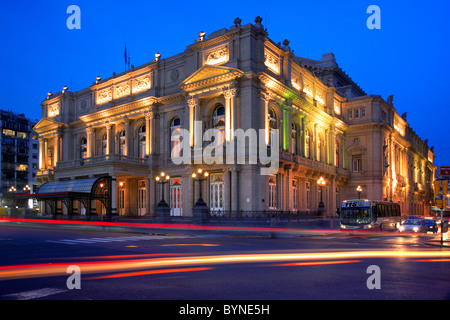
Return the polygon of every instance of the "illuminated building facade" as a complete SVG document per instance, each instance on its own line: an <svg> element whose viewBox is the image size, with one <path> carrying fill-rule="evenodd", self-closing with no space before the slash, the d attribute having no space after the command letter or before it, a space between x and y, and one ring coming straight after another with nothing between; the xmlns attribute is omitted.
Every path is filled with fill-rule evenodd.
<svg viewBox="0 0 450 320"><path fill-rule="evenodd" d="M18 114L11 111L0 110L0 146L1 150L0 159L0 208L13 208L17 206L33 208L35 204L32 200L28 204L16 202L14 198L16 194L29 193L33 193L37 187L35 176L38 169L38 162L39 148L37 134L32 131L33 126L37 123L26 118L24 114Z"/></svg>
<svg viewBox="0 0 450 320"><path fill-rule="evenodd" d="M243 25L238 17L230 28L216 31L207 36L203 33L180 54L164 59L158 52L151 62L104 79L99 78L88 88L74 92L67 90L50 95L42 103L42 119L36 126L40 141L39 183L107 176L113 177L112 212L122 215L154 215L154 210L161 197L161 187L170 206L172 216L189 216L200 191L191 174L200 167L210 173L202 188L203 198L213 211L261 211L265 210L304 211L317 211L319 200L323 199L325 216L334 216L341 200L358 197L357 186L362 186L361 197L399 201L404 211L413 214L421 214L429 210L434 176L434 152L409 127L405 116L398 115L390 98L386 101L378 95L368 95L338 66L332 53L326 54L318 61L295 56L286 39L282 44L273 42L263 27L261 18L257 17L254 23ZM201 138L203 133L212 127L223 133L223 142L230 142L236 129L265 130L264 147L273 151L274 142L272 132L278 131L279 147L278 170L269 174L261 174L262 163L220 163L208 164L196 158L195 149L210 144ZM173 159L181 156L181 129L189 130L187 139L192 150L192 164L175 164ZM168 183L162 186L155 183L155 178L161 171L171 176ZM104 212L101 203L91 205L97 214ZM85 210L81 203L74 205L81 214ZM325 182L324 187L316 184L321 176ZM201 123L201 129L196 131L195 123ZM63 214L67 210L60 204Z"/></svg>

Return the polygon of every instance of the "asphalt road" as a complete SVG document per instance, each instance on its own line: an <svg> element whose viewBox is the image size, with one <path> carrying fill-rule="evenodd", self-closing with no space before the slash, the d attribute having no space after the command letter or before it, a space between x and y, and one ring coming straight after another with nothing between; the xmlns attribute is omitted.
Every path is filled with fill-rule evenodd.
<svg viewBox="0 0 450 320"><path fill-rule="evenodd" d="M278 234L276 238L265 235L245 235L208 233L186 234L180 233L153 234L74 230L66 230L55 228L36 228L0 226L0 300L152 300L211 301L243 300L250 301L273 300L360 300L374 299L400 300L450 300L450 249L426 245L435 235L403 235L387 232L381 236L368 234L352 236L336 233L321 235ZM79 266L79 273L68 272L68 266ZM80 285L80 289L68 287L68 283L73 286ZM178 312L179 302L172 312Z"/></svg>

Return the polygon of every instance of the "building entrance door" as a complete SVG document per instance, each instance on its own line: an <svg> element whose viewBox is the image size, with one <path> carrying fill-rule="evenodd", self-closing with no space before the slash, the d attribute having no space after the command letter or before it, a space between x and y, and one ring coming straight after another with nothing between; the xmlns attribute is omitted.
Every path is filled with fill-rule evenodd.
<svg viewBox="0 0 450 320"><path fill-rule="evenodd" d="M170 214L172 216L182 216L182 178L171 178L170 181L170 209L171 207Z"/></svg>
<svg viewBox="0 0 450 320"><path fill-rule="evenodd" d="M139 180L138 183L138 215L141 216L145 215L146 211L146 181L144 180Z"/></svg>
<svg viewBox="0 0 450 320"><path fill-rule="evenodd" d="M224 211L224 175L222 174L211 174L210 179L210 209L215 212Z"/></svg>

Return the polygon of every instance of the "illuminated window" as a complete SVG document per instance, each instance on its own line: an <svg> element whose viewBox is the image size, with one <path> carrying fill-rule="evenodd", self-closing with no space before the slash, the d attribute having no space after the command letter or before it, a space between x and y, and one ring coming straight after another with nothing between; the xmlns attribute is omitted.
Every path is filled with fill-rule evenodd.
<svg viewBox="0 0 450 320"><path fill-rule="evenodd" d="M102 154L104 155L108 154L107 145L107 134L105 133L102 137Z"/></svg>
<svg viewBox="0 0 450 320"><path fill-rule="evenodd" d="M87 140L88 139L84 138L81 140L80 147L80 153L81 159L86 159L87 157Z"/></svg>
<svg viewBox="0 0 450 320"><path fill-rule="evenodd" d="M213 128L218 129L221 133L222 141L216 141L216 145L220 145L224 143L225 141L225 108L220 104L216 106L216 107L213 114Z"/></svg>
<svg viewBox="0 0 450 320"><path fill-rule="evenodd" d="M181 126L181 122L180 118L177 117L171 121L170 127L171 137L171 157L180 157L181 155L181 132L180 130Z"/></svg>
<svg viewBox="0 0 450 320"><path fill-rule="evenodd" d="M125 130L122 130L119 134L119 154L122 155L127 155L126 144L126 134Z"/></svg>
<svg viewBox="0 0 450 320"><path fill-rule="evenodd" d="M139 128L138 137L138 154L139 158L144 158L146 154L146 126L144 125Z"/></svg>

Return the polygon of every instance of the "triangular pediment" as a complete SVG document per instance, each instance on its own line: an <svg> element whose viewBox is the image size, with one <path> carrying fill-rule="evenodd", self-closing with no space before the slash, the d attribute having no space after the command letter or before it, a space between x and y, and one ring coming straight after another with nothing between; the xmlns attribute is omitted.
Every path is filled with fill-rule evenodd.
<svg viewBox="0 0 450 320"><path fill-rule="evenodd" d="M241 76L245 73L239 69L221 66L204 65L183 81L180 85L182 89L186 90L190 89L194 87L199 87L203 86L207 84L218 83L231 80Z"/></svg>
<svg viewBox="0 0 450 320"><path fill-rule="evenodd" d="M44 131L49 129L53 129L64 125L64 124L45 117L44 116L33 128L33 130L37 132Z"/></svg>

